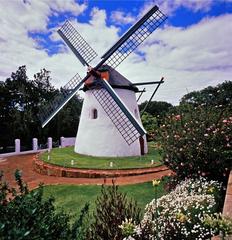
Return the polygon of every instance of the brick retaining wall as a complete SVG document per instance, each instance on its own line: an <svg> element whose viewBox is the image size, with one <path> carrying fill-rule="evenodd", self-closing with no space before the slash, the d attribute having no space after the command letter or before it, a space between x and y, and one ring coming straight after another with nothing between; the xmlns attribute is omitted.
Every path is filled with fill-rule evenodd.
<svg viewBox="0 0 232 240"><path fill-rule="evenodd" d="M148 168L138 169L126 169L122 170L108 169L90 169L70 168L64 167L47 163L43 162L45 161L40 160L38 155L36 155L34 161L34 170L38 173L44 175L60 177L79 178L105 178L110 177L108 178L116 177L133 176L158 172L168 170L168 168L164 166Z"/></svg>

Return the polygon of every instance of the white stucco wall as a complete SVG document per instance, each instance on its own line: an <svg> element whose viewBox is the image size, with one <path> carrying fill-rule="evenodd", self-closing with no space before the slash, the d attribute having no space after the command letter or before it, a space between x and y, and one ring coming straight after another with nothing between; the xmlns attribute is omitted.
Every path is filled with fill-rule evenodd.
<svg viewBox="0 0 232 240"><path fill-rule="evenodd" d="M137 140L129 146L123 138L108 116L106 114L91 92L91 90L85 92L85 94L79 126L76 139L75 148L75 152L82 154L96 156L112 156L116 157L123 156L135 156L140 155L140 147L139 140ZM134 92L130 90L122 89L115 89L116 92L129 109L140 122L139 110L136 101L136 97ZM92 115L93 109L97 109L98 116L97 119L92 119ZM146 138L144 135L145 143L145 153L147 153L147 143Z"/></svg>

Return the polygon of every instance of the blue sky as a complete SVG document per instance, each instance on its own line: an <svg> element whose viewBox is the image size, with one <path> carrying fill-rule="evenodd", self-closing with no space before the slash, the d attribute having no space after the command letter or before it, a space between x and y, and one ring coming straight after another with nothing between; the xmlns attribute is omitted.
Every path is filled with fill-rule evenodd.
<svg viewBox="0 0 232 240"><path fill-rule="evenodd" d="M50 69L53 84L58 87L65 84L77 72L84 77L86 69L80 64L72 53L65 45L56 32L66 19L69 19L82 35L97 52L100 56L133 24L153 5L157 4L168 17L167 21L145 41L142 46L119 66L118 71L133 82L158 80L164 75L165 81L154 100L167 101L177 105L181 97L189 91L198 90L211 85L215 85L226 80L231 80L232 68L231 60L232 56L231 44L232 28L232 0L168 0L164 1L158 0L154 1L130 0L125 1L115 0L92 0L88 1L62 0L38 0L17 0L6 1L0 0L0 23L2 27L0 31L0 81L4 80L21 65L26 65L30 77L42 68ZM141 101L147 100L152 92L151 86L144 95Z"/></svg>

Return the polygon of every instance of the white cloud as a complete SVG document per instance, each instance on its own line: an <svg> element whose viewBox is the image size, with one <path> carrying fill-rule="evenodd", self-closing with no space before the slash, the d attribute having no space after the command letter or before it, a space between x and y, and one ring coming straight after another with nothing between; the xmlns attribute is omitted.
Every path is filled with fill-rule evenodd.
<svg viewBox="0 0 232 240"><path fill-rule="evenodd" d="M215 3L225 1L229 1L227 0L216 0L218 1L212 0L168 0L162 1L164 0L155 0L152 2L150 1L145 4L141 12L142 15L146 13L154 4L158 5L160 10L164 12L165 14L169 16L173 14L178 8L183 7L196 12L199 11L207 12Z"/></svg>
<svg viewBox="0 0 232 240"><path fill-rule="evenodd" d="M122 11L113 11L111 14L110 19L111 17L111 19L114 23L119 25L124 24L131 24L135 22L136 19L137 18L129 13L126 13Z"/></svg>
<svg viewBox="0 0 232 240"><path fill-rule="evenodd" d="M232 35L232 15L228 14L218 17L206 18L200 22L187 28L178 28L169 26L164 29L157 30L145 43L140 49L145 54L146 60L143 65L139 68L139 64L134 64L134 73L128 72L129 75L134 76L137 82L140 75L150 81L159 79L163 74L167 81L163 85L157 95L159 100L163 99L175 103L188 91L203 88L210 85L215 85L227 79L231 79L232 73L232 66L231 61L232 57L231 42L230 36ZM138 72L142 69L141 74Z"/></svg>
<svg viewBox="0 0 232 240"><path fill-rule="evenodd" d="M179 28L167 26L163 29L158 30L150 36L140 48L144 55L139 55L134 53L119 66L118 70L129 79L133 82L148 81L154 81L159 80L164 75L165 81L155 96L155 100L160 100L175 103L188 91L200 89L209 85L215 85L226 79L231 79L232 71L230 64L232 58L230 37L232 34L232 15L225 15L213 18L206 18L199 23L186 28ZM48 17L53 13L52 9L58 13L62 9L66 11L72 11L72 5L61 6L62 1L56 5L49 5L50 1L33 1L27 5L14 1L9 1L4 4L4 8L0 6L0 50L1 54L0 63L0 80L4 80L7 77L21 65L27 65L29 76L31 76L42 68L45 68L51 71L54 85L59 86L64 85L73 76L78 72L84 77L86 69L84 69L69 49L61 45L61 51L56 54L49 56L45 50L40 48L35 40L28 36L28 31L35 31L52 32L51 38L54 42L59 39L55 34L56 28L52 29L47 29ZM105 11L97 8L92 9L91 18L88 23L83 23L79 22L75 19L70 20L72 23L86 40L101 56L118 38L119 29L114 26L107 26L106 21L107 16ZM152 87L149 86L147 94L145 94L141 101L148 99L152 92ZM74 12L78 13L77 8ZM3 4L0 0L0 5Z"/></svg>
<svg viewBox="0 0 232 240"><path fill-rule="evenodd" d="M16 70L21 65L27 65L27 67L31 76L36 72L38 72L43 67L47 68L46 62L48 62L52 59L47 55L46 51L39 46L36 40L29 37L29 32L43 32L48 33L47 25L49 20L49 16L59 11L60 13L67 12L77 15L82 13L86 8L86 4L78 4L73 0L68 1L62 0L55 0L51 1L47 0L37 1L13 1L0 1L0 22L1 26L0 31L0 48L1 56L0 60L1 76L1 80L4 80L5 78L10 76L11 72Z"/></svg>
<svg viewBox="0 0 232 240"><path fill-rule="evenodd" d="M77 16L82 13L87 9L87 3L79 4L73 0L55 0L49 1L51 0L46 0L46 1L49 5L51 9L56 11L59 12L66 12L64 11L70 12L74 15Z"/></svg>

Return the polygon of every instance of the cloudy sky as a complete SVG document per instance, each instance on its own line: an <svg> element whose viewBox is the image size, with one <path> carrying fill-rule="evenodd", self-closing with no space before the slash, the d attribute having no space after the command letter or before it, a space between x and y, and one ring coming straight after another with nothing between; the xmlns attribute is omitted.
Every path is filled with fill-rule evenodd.
<svg viewBox="0 0 232 240"><path fill-rule="evenodd" d="M58 87L63 85L78 72L81 76L85 76L86 69L80 64L74 55L65 45L56 32L66 19L70 20L75 27L100 56L114 44L117 39L149 9L155 4L159 5L160 10L168 16L167 21L147 39L140 48L121 63L117 70L132 82L149 81L155 81L164 76L166 81L160 88L154 100L170 102L177 105L182 96L188 92L201 89L210 85L214 86L226 80L232 80L232 0L157 0L153 1L131 0L86 0L82 1L76 0L0 0L0 82L4 80L21 65L27 65L28 75L31 79L33 74L44 68L51 71L52 84ZM147 87L147 92L140 101L146 101L150 96L154 87Z"/></svg>

